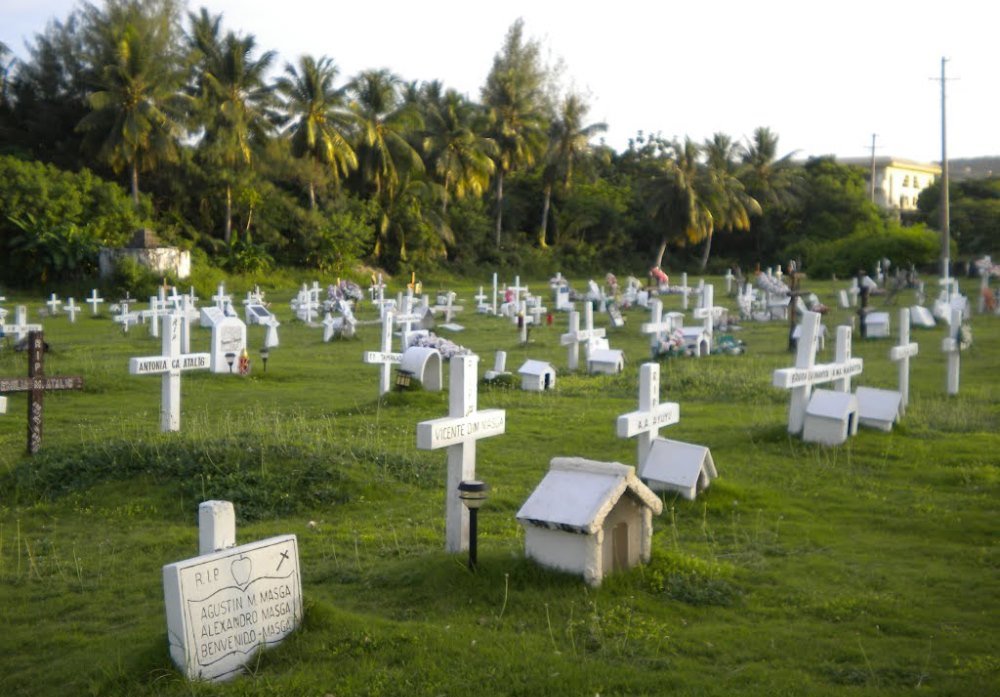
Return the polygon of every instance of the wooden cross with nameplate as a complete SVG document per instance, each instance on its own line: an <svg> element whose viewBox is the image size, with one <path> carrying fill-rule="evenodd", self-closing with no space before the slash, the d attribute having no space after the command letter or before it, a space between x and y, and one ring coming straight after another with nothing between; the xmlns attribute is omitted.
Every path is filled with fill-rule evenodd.
<svg viewBox="0 0 1000 697"><path fill-rule="evenodd" d="M0 394L16 392L28 392L27 451L29 455L36 453L41 446L43 419L43 402L45 391L79 390L83 389L83 379L79 376L60 376L46 377L44 373L44 340L42 331L30 331L28 337L28 376L24 378L0 378Z"/></svg>

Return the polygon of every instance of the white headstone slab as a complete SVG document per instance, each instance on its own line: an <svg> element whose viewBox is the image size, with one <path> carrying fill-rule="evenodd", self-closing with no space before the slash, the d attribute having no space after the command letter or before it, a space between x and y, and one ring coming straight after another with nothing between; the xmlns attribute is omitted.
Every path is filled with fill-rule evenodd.
<svg viewBox="0 0 1000 697"><path fill-rule="evenodd" d="M7 398L3 396L0 396L0 414L3 414L7 413Z"/></svg>
<svg viewBox="0 0 1000 697"><path fill-rule="evenodd" d="M172 660L189 679L219 681L234 677L253 661L258 650L275 646L287 637L300 625L303 615L303 602L296 535L282 535L163 566L163 578L169 648Z"/></svg>
<svg viewBox="0 0 1000 697"><path fill-rule="evenodd" d="M211 369L213 373L224 373L239 374L235 364L240 355L247 348L246 325L238 317L226 316L212 326L211 349ZM233 358L232 363L229 356Z"/></svg>
<svg viewBox="0 0 1000 697"><path fill-rule="evenodd" d="M638 436L637 466L641 467L647 456L652 442L659 434L659 429L679 422L679 404L675 402L660 403L659 397L660 381L660 365L656 363L644 363L640 368L639 401L639 410L618 416L616 428L618 437L627 438Z"/></svg>
<svg viewBox="0 0 1000 697"><path fill-rule="evenodd" d="M462 355L451 358L449 393L449 416L417 424L417 448L424 450L448 448L448 469L446 489L446 549L450 552L459 552L468 549L468 511L458 495L458 486L462 481L475 479L476 440L505 433L506 410L493 409L477 411L477 368L479 357L475 355Z"/></svg>
<svg viewBox="0 0 1000 697"><path fill-rule="evenodd" d="M205 555L236 546L236 533L235 510L232 502L220 500L203 501L199 506L199 555Z"/></svg>
<svg viewBox="0 0 1000 697"><path fill-rule="evenodd" d="M932 328L936 326L936 322L933 315L930 310L920 305L910 306L910 312L911 324L919 327L928 328Z"/></svg>

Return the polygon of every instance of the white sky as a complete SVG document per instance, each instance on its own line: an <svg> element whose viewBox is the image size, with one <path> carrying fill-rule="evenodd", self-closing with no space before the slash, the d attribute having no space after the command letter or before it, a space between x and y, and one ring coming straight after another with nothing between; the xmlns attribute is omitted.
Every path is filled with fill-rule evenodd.
<svg viewBox="0 0 1000 697"><path fill-rule="evenodd" d="M880 0L670 0L590 2L508 0L487 3L470 0L384 0L369 3L322 0L188 0L192 11L202 6L224 14L224 28L255 34L261 47L279 52L279 67L305 53L332 57L345 80L363 69L388 67L406 80L438 79L475 100L510 24L522 16L527 36L539 39L551 59L564 62L563 81L590 96L590 120L608 123L607 143L619 150L640 130L702 141L719 130L741 140L763 125L778 133L780 154L867 156L875 132L877 154L927 161L940 160L940 58L948 57L947 112L949 158L1000 155L1000 51L996 50L1000 5L994 0L951 0L947 2ZM0 39L18 55L26 55L24 44L52 18L65 19L77 3L73 0L0 0Z"/></svg>

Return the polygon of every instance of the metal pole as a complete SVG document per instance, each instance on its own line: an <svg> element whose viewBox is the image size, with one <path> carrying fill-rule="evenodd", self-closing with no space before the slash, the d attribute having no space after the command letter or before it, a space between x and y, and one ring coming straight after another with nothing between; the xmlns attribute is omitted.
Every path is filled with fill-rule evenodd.
<svg viewBox="0 0 1000 697"><path fill-rule="evenodd" d="M875 203L875 196L876 184L875 180L876 176L875 146L877 133L872 133L871 160L870 167L871 169L870 196L871 203Z"/></svg>
<svg viewBox="0 0 1000 697"><path fill-rule="evenodd" d="M469 557L468 566L470 570L475 571L477 567L477 528L478 508L469 508Z"/></svg>
<svg viewBox="0 0 1000 697"><path fill-rule="evenodd" d="M947 59L942 56L941 63L941 140L942 164L941 205L941 214L942 248L941 252L942 278L949 279L950 255L950 222L949 199L949 172L947 152L946 125L946 79L945 74Z"/></svg>

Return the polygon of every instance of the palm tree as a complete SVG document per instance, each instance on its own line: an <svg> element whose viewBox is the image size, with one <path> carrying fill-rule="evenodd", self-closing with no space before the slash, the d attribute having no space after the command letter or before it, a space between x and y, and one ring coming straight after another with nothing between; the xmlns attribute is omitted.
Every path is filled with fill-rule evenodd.
<svg viewBox="0 0 1000 697"><path fill-rule="evenodd" d="M539 246L543 248L547 247L546 236L553 184L560 183L566 192L571 188L575 161L591 150L590 141L596 134L607 131L607 124L600 122L584 126L583 121L590 108L579 95L569 94L561 104L558 116L551 124L549 135L549 146L543 175L544 189L543 212L538 234Z"/></svg>
<svg viewBox="0 0 1000 697"><path fill-rule="evenodd" d="M353 117L344 107L344 89L335 89L334 84L338 71L332 60L325 56L317 60L310 55L300 57L298 69L288 63L285 68L285 75L277 81L277 90L285 99L286 118L284 124L291 141L292 154L296 157L308 159L312 164L313 173L309 180L309 193L310 209L316 209L315 173L321 165L326 165L337 181L358 166L358 158L346 137Z"/></svg>
<svg viewBox="0 0 1000 697"><path fill-rule="evenodd" d="M762 214L760 204L744 190L744 186L737 176L736 160L739 148L732 138L722 133L716 133L711 140L705 142L702 150L705 156L705 172L701 180L704 185L701 194L712 213L713 226L705 237L705 245L700 264L702 272L706 268L710 253L714 230L748 230L750 226L750 216Z"/></svg>
<svg viewBox="0 0 1000 697"><path fill-rule="evenodd" d="M496 152L496 145L493 140L481 134L480 130L482 115L478 108L452 89L441 96L436 93L436 99L428 99L426 106L424 148L428 168L439 180L443 189L442 204L442 216L446 214L450 197L463 198L468 195L481 196L488 187L496 166L491 158Z"/></svg>
<svg viewBox="0 0 1000 697"><path fill-rule="evenodd" d="M224 177L226 190L224 229L224 241L229 246L232 236L232 174L240 165L251 165L254 150L265 142L272 127L273 116L269 109L273 101L273 89L265 83L265 75L276 54L271 50L255 58L256 41L252 34L244 37L229 32L221 42L211 43L204 40L206 36L193 35L201 52L200 71L197 82L201 116L205 130L200 148L208 159L222 165L228 171Z"/></svg>
<svg viewBox="0 0 1000 697"><path fill-rule="evenodd" d="M741 148L742 165L738 174L748 194L758 201L763 210L785 207L794 203L803 185L800 174L800 170L793 162L794 151L777 158L778 136L766 127L758 127L754 132L752 140ZM755 234L758 257L761 252L761 235Z"/></svg>
<svg viewBox="0 0 1000 697"><path fill-rule="evenodd" d="M354 97L351 106L359 133L355 149L358 156L358 168L362 184L380 203L383 213L377 226L374 253L377 258L383 255L389 220L386 214L401 184L401 178L413 171L422 171L423 162L406 137L421 124L415 105L401 102L399 91L400 78L383 69L363 71L349 85Z"/></svg>
<svg viewBox="0 0 1000 697"><path fill-rule="evenodd" d="M502 51L496 55L485 85L482 90L483 101L489 111L492 127L491 134L499 149L496 158L496 215L495 236L496 246L500 247L502 228L503 186L506 175L519 168L530 167L546 147L543 86L545 73L540 64L540 48L537 42L523 40L523 20L517 19L508 31Z"/></svg>
<svg viewBox="0 0 1000 697"><path fill-rule="evenodd" d="M658 169L647 185L646 196L648 212L653 219L663 226L663 234L655 259L654 266L660 267L668 242L672 239L685 243L698 243L711 234L713 227L713 217L707 201L700 194L705 190L704 173L699 161L701 152L699 146L687 137L683 145L675 141L670 144L668 152L661 154L656 163Z"/></svg>
<svg viewBox="0 0 1000 697"><path fill-rule="evenodd" d="M174 17L171 11L157 13L154 8L148 12L138 5L126 3L113 5L104 14L91 5L86 7L89 33L94 63L93 79L95 90L88 95L89 112L77 123L77 130L83 133L85 144L96 148L99 157L107 162L117 174L128 169L133 203L139 208L139 173L153 168L162 160L174 160L177 156L177 143L182 130L177 118L181 110L179 87L181 79L174 43Z"/></svg>

